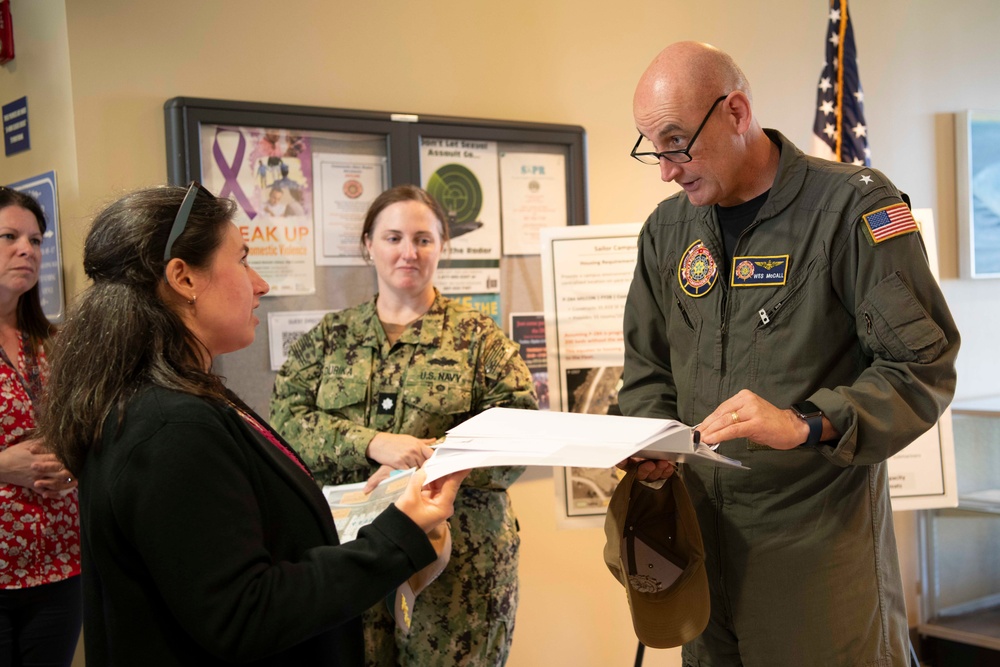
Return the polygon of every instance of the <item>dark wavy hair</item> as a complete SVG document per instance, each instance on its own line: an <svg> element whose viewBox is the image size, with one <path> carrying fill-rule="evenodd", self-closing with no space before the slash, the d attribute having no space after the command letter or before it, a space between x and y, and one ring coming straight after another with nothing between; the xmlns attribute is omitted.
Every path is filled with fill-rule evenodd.
<svg viewBox="0 0 1000 667"><path fill-rule="evenodd" d="M121 421L126 403L142 387L151 384L220 401L229 396L220 377L201 366L207 350L161 297L165 276L164 251L170 229L187 191L182 187L156 187L129 193L96 215L84 245L84 271L92 282L72 307L51 352L47 407L40 422L41 435L70 471L79 475L89 450L99 444L107 418L116 407ZM201 194L196 197L183 233L176 239L170 255L196 268L208 268L235 212L234 202Z"/></svg>
<svg viewBox="0 0 1000 667"><path fill-rule="evenodd" d="M415 185L405 184L394 187L379 194L373 201L366 212L360 237L362 256L367 259L367 252L365 246L365 240L369 238L377 217L386 208L396 203L408 201L415 201L426 205L440 222L440 229L442 245L448 244L449 239L448 218L441 204L425 190Z"/></svg>
<svg viewBox="0 0 1000 667"><path fill-rule="evenodd" d="M17 305L17 328L22 334L26 335L29 348L33 352L40 346L44 346L55 329L43 312L40 301L40 289L37 281L34 286L19 297ZM12 206L20 207L29 211L36 219L40 231L43 235L48 230L43 210L36 200L29 195L10 188L0 186L0 210Z"/></svg>

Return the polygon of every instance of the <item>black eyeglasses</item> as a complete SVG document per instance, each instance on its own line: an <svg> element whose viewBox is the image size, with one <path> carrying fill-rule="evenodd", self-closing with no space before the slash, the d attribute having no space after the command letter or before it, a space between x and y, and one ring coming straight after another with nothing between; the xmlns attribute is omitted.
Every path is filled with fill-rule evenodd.
<svg viewBox="0 0 1000 667"><path fill-rule="evenodd" d="M692 160L690 153L691 148L713 112L720 102L726 99L729 93L716 99L701 123L693 135L686 148L682 149L659 152L636 152L644 137L641 132L637 141L630 154L634 158L644 164L654 165L658 165L662 158L674 163L686 163Z"/></svg>
<svg viewBox="0 0 1000 667"><path fill-rule="evenodd" d="M203 193L214 200L214 195L200 184L196 181L192 181L187 191L173 222L166 244L164 252L164 261L167 263L170 259L172 248L178 237L183 233L190 215L191 210L199 193Z"/></svg>

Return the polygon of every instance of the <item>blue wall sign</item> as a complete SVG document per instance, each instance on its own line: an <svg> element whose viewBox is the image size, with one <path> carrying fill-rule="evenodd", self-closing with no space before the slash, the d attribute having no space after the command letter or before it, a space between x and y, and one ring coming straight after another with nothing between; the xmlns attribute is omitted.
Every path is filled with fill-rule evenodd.
<svg viewBox="0 0 1000 667"><path fill-rule="evenodd" d="M39 278L40 299L43 311L52 323L61 323L64 316L65 304L59 228L58 204L55 172L51 171L44 174L15 183L10 183L8 187L30 195L36 199L44 212L47 228L43 238L42 249L42 259Z"/></svg>
<svg viewBox="0 0 1000 667"><path fill-rule="evenodd" d="M28 120L27 98L26 96L2 106L2 114L5 154L8 156L25 151L30 150L30 138Z"/></svg>

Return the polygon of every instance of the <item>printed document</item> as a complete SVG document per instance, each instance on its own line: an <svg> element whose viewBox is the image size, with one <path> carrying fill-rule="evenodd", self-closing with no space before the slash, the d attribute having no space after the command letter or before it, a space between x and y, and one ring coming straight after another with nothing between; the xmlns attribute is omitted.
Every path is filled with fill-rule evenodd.
<svg viewBox="0 0 1000 667"><path fill-rule="evenodd" d="M538 411L493 407L449 430L432 455L423 465L428 482L455 471L476 467L529 465L609 468L631 456L672 460L687 463L743 468L739 461L723 456L698 441L697 433L690 427L673 420L578 413Z"/></svg>

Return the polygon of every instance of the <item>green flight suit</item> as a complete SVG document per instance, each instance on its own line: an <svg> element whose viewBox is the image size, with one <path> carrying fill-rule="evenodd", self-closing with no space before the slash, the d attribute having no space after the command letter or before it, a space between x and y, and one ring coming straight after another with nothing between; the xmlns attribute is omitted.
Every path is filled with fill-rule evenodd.
<svg viewBox="0 0 1000 667"><path fill-rule="evenodd" d="M682 474L697 509L704 540L712 597L712 617L704 634L684 647L684 665L742 665L749 667L908 665L907 620L892 521L886 461L931 427L953 397L959 333L929 267L919 233L910 232L877 241L862 215L901 203L900 193L878 170L808 158L778 132L766 131L781 151L777 176L762 208L736 244L730 277L721 270L721 237L715 207L693 207L682 192L662 202L646 222L640 235L638 261L624 314L625 362L620 404L624 414L672 418L696 425L727 398L746 387L781 409L807 399L816 404L842 435L839 440L779 452L744 439L722 443L718 452L745 462L749 471L685 465ZM698 265L688 262L698 239L713 259ZM748 261L774 270L754 283ZM703 284L713 261L719 269L715 285ZM698 269L679 279L681 266Z"/></svg>
<svg viewBox="0 0 1000 667"><path fill-rule="evenodd" d="M379 467L364 454L376 432L404 433L421 438L439 438L450 428L487 408L497 406L537 409L532 377L513 344L487 316L438 295L427 313L403 332L395 345L390 345L375 311L375 300L328 315L290 348L288 360L276 378L271 404L271 424L294 446L323 485L366 481ZM412 667L503 665L509 652L517 604L517 556L519 543L516 521L506 490L523 471L523 466L475 469L463 483L455 503L455 513L450 522L453 540L452 557L444 572L416 599L409 636L398 633L384 603L365 613L366 652L370 666L408 665Z"/></svg>

